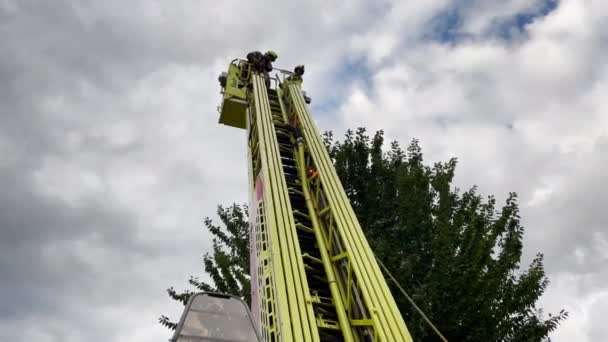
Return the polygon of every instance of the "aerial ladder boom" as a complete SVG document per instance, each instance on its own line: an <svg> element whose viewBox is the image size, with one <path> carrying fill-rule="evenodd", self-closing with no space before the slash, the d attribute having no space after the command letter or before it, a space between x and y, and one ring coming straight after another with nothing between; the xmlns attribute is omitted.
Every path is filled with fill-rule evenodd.
<svg viewBox="0 0 608 342"><path fill-rule="evenodd" d="M265 341L411 341L411 337L343 188L309 108L310 100L302 90L302 75L274 68L269 88L263 74L256 71L248 61L234 60L220 77L223 97L220 109L219 123L246 130L247 141L250 197L251 310L254 323Z"/></svg>

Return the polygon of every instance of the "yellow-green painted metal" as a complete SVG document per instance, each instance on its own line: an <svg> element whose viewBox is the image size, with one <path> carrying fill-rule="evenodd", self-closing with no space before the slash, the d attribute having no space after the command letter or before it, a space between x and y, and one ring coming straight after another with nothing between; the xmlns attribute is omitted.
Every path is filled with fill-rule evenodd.
<svg viewBox="0 0 608 342"><path fill-rule="evenodd" d="M276 322L277 340L284 341L319 341L318 336L310 323L315 321L307 289L306 279L302 277L304 269L295 235L295 224L292 219L290 204L286 199L287 195L287 189L282 171L279 164L280 160L273 119L263 78L258 75L252 75L253 95L250 99L252 105L250 109L254 118L261 159L261 169L266 228L268 235L268 242L271 253L270 262L272 266L265 271L274 273L274 290L276 294L276 310L275 314ZM267 294L263 293L257 295L264 296Z"/></svg>
<svg viewBox="0 0 608 342"><path fill-rule="evenodd" d="M250 195L252 311L266 341L412 341L409 333L360 227L301 92L302 79L282 70L283 80L276 79L272 90L267 89L263 77L255 72L243 60L230 64L220 112L220 123L247 130ZM296 139L293 128L299 128L303 135ZM307 169L312 168L314 172L309 175ZM306 202L303 207L300 198Z"/></svg>
<svg viewBox="0 0 608 342"><path fill-rule="evenodd" d="M333 247L329 254L347 253L348 258L342 258L349 273L352 266L352 275L356 280L356 284L349 284L348 274L342 284L343 291L355 287L359 293L361 301L360 314L369 316L362 319L357 319L357 323L373 323L374 335L378 335L383 341L412 341L411 337L394 299L375 259L372 251L365 237L341 183L303 96L299 84L287 82L285 86L287 94L286 103L290 104L290 115L295 117L300 126L311 159L311 163L318 172L319 184L322 194L322 206L318 204L317 210L321 211L328 208L326 221L329 225L336 224L332 231L334 235L326 238L334 240Z"/></svg>
<svg viewBox="0 0 608 342"><path fill-rule="evenodd" d="M238 128L246 129L246 113L248 105L247 98L247 78L243 79L242 74L244 72L249 72L243 65L239 66L231 63L228 69L225 88L223 90L223 100L221 105L219 123Z"/></svg>
<svg viewBox="0 0 608 342"><path fill-rule="evenodd" d="M326 239L323 235L318 219L315 214L310 217L317 243L321 256L321 262L323 263L332 297L333 298L341 298L334 271L331 258L326 247ZM309 212L316 212L308 184L308 177L306 174L304 146L302 141L297 142L297 157L299 172L305 199ZM346 311L342 300L334 300L334 304L338 317L340 327L343 333L343 341L350 342L354 340L353 334L348 319L348 315Z"/></svg>

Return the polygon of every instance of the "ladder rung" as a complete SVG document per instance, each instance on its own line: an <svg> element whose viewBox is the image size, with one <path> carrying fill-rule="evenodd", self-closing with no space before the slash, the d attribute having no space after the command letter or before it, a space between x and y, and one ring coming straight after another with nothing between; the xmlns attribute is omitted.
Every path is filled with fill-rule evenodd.
<svg viewBox="0 0 608 342"><path fill-rule="evenodd" d="M297 210L294 210L293 212L294 214L307 219L310 220L310 219L309 215L303 213Z"/></svg>
<svg viewBox="0 0 608 342"><path fill-rule="evenodd" d="M318 216L321 217L331 210L331 208L332 207L328 206L318 212Z"/></svg>
<svg viewBox="0 0 608 342"><path fill-rule="evenodd" d="M308 259L317 263L322 264L323 264L322 260L312 256L310 254L306 253L305 253L302 255L304 259Z"/></svg>
<svg viewBox="0 0 608 342"><path fill-rule="evenodd" d="M312 303L327 306L333 306L333 302L331 297L329 297L319 296L318 293L314 293L312 294L311 295L311 299Z"/></svg>
<svg viewBox="0 0 608 342"><path fill-rule="evenodd" d="M337 330L341 330L337 321L325 319L321 317L317 317L317 326L320 328L324 329Z"/></svg>
<svg viewBox="0 0 608 342"><path fill-rule="evenodd" d="M296 226L296 228L300 229L304 231L313 233L314 231L313 229L304 225L300 223L297 223Z"/></svg>

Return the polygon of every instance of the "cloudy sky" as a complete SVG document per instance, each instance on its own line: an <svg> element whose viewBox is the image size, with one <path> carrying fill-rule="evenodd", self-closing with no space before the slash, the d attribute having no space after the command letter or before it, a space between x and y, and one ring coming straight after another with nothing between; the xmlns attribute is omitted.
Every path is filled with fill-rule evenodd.
<svg viewBox="0 0 608 342"><path fill-rule="evenodd" d="M248 51L272 49L280 54L276 65L288 68L300 63L307 64L305 87L313 99L313 112L321 128L342 135L346 128L385 129L387 137L407 143L413 137L420 139L428 161L441 161L453 156L460 159L456 182L462 188L478 184L481 192L504 199L509 191L519 192L526 231L525 259L544 251L551 285L540 304L548 311L568 310L571 316L553 336L556 341L607 341L608 291L608 188L602 170L608 170L608 77L608 2L603 0L553 0L300 1L52 1L0 0L0 341L166 341L170 334L156 323L160 313L176 318L182 309L163 292L169 285L183 290L190 274L201 273L201 256L209 247L208 236L202 228L202 218L214 214L216 205L247 201L244 132L218 125L216 108L220 100L217 76L231 59L244 56Z"/></svg>

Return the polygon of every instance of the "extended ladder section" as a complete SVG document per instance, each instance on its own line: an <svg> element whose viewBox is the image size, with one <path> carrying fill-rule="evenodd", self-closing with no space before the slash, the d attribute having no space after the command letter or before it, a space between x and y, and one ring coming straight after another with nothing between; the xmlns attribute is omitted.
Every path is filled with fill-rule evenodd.
<svg viewBox="0 0 608 342"><path fill-rule="evenodd" d="M241 62L230 66L239 68L231 72L238 80L232 80L245 95L247 106L243 113L221 110L221 122L239 122L233 126L247 129L250 189L252 312L266 341L412 341L409 333L360 227L301 91L301 81L297 78L275 80L277 86L267 89L263 77L250 71L247 64ZM231 96L238 92L225 90L223 108L231 106L227 102L232 100L243 101L243 95Z"/></svg>

